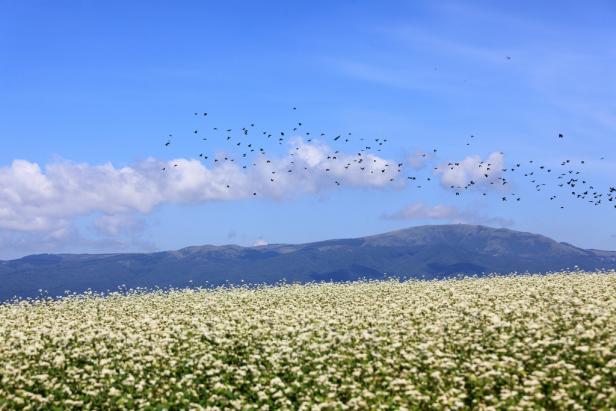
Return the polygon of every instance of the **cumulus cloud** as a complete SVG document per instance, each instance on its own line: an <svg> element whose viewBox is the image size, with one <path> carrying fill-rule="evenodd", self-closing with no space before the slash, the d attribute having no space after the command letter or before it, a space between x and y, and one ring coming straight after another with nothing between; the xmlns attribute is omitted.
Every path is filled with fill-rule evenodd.
<svg viewBox="0 0 616 411"><path fill-rule="evenodd" d="M149 252L159 250L153 242L139 238L125 238L105 236L101 237L91 237L82 235L75 226L71 225L61 229L48 232L36 232L5 230L0 230L0 260L18 258L27 254L50 253L93 253L116 252L120 250L128 252Z"/></svg>
<svg viewBox="0 0 616 411"><path fill-rule="evenodd" d="M422 203L415 203L401 209L392 213L387 213L383 215L383 219L396 220L439 220L453 223L482 224L492 225L504 227L513 225L513 221L508 219L497 217L491 217L483 215L475 210L461 210L454 206L441 204L433 206L429 206Z"/></svg>
<svg viewBox="0 0 616 411"><path fill-rule="evenodd" d="M254 246L265 246L269 244L266 240L262 239L258 239L253 245Z"/></svg>
<svg viewBox="0 0 616 411"><path fill-rule="evenodd" d="M444 219L450 219L458 215L459 211L454 206L438 205L430 207L422 203L415 203L393 213L384 215L388 219L437 219L435 220Z"/></svg>
<svg viewBox="0 0 616 411"><path fill-rule="evenodd" d="M99 217L94 221L94 225L98 232L104 235L113 236L126 233L133 234L142 231L145 227L145 221L134 214L120 214L116 215L103 215Z"/></svg>
<svg viewBox="0 0 616 411"><path fill-rule="evenodd" d="M433 152L420 151L416 151L416 152L407 156L407 162L409 166L416 170L419 170L423 168L431 161L434 156Z"/></svg>
<svg viewBox="0 0 616 411"><path fill-rule="evenodd" d="M100 232L112 235L130 225L139 224L133 216L150 212L156 207L164 203L192 204L213 201L222 201L252 197L254 192L260 197L283 199L304 193L317 192L334 188L338 185L361 187L383 187L391 184L390 179L397 176L395 163L371 154L360 156L341 153L333 154L328 146L318 143L308 144L300 139L291 142L292 147L286 155L268 160L263 155L254 159L255 165L244 170L238 163L226 162L210 167L195 159L175 159L167 162L151 158L131 166L116 167L110 163L95 165L65 161L54 162L44 167L26 160L14 160L11 165L0 167L0 229L27 232L61 233L70 227L72 219L96 213L102 214L94 224Z"/></svg>
<svg viewBox="0 0 616 411"><path fill-rule="evenodd" d="M483 161L479 155L466 156L463 160L438 165L434 173L439 176L442 187L458 189L466 187L485 188L491 187L499 189L503 187L502 178L505 162L504 155L499 152L493 152Z"/></svg>

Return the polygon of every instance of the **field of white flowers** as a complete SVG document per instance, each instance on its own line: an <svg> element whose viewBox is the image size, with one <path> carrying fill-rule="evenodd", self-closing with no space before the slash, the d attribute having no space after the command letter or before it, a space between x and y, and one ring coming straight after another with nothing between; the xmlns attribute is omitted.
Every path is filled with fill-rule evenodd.
<svg viewBox="0 0 616 411"><path fill-rule="evenodd" d="M0 409L303 409L519 409L540 408L563 409L616 409L616 272L583 273L579 272L535 276L528 275L441 281L391 281L336 284L289 285L272 287L139 293L101 297L92 294L55 301L20 302L0 305Z"/></svg>

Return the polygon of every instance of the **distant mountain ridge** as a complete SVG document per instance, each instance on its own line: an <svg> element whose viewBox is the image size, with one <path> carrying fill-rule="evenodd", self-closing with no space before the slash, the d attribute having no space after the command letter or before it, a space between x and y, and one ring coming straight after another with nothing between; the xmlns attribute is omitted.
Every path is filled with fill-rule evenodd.
<svg viewBox="0 0 616 411"><path fill-rule="evenodd" d="M118 286L135 287L155 287L214 286L229 283L274 283L284 279L289 282L344 281L365 278L383 278L384 274L422 278L441 278L457 274L476 274L526 272L540 273L577 267L588 270L616 268L616 251L608 251L584 249L540 235L507 229L473 225L456 224L420 226L359 238L329 240L303 244L272 244L263 246L245 247L235 245L217 246L208 245L187 247L179 250L150 253L108 254L47 254L33 255L10 261L0 261L0 302L15 297L33 297L39 295L39 289L47 290L51 296L62 295L66 289L75 292L116 290Z"/></svg>

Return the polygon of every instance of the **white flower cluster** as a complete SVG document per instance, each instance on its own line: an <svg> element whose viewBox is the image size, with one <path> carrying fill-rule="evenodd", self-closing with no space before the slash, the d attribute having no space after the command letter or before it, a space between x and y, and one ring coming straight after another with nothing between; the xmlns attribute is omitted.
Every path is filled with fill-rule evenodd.
<svg viewBox="0 0 616 411"><path fill-rule="evenodd" d="M256 409L260 410L467 409L616 409L616 271L590 273L578 272L543 275L517 275L435 281L368 281L340 284L318 284L206 290L139 291L101 296L90 293L58 300L23 301L0 305L0 410L19 409L192 409L197 410Z"/></svg>

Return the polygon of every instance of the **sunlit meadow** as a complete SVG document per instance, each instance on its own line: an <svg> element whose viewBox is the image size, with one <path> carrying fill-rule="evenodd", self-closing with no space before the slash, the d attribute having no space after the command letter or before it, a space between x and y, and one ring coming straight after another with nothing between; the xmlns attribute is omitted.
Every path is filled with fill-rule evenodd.
<svg viewBox="0 0 616 411"><path fill-rule="evenodd" d="M90 294L62 299L14 302L0 306L0 409L275 409L523 409L534 408L583 409L616 409L616 272L575 272L544 275L518 275L431 281L368 281L342 284L286 285L271 287L140 292L102 296Z"/></svg>

